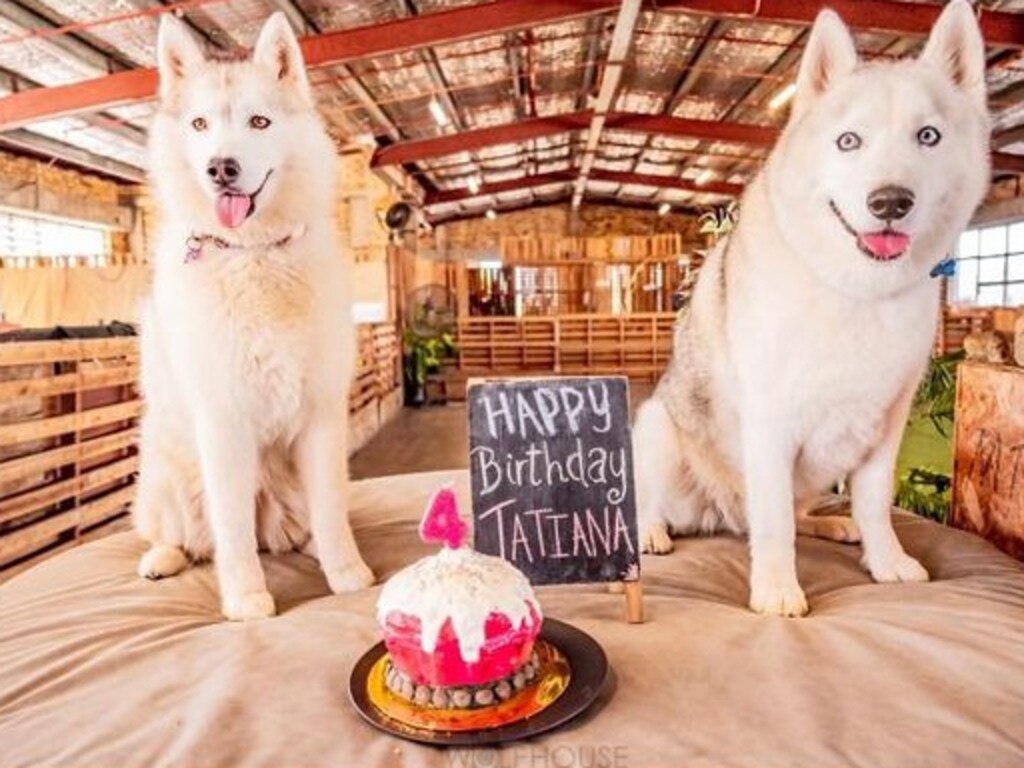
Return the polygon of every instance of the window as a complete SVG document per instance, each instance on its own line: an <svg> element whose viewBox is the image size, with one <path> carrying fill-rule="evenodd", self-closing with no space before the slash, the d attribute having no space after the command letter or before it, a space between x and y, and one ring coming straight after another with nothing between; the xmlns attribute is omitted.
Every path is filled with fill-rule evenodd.
<svg viewBox="0 0 1024 768"><path fill-rule="evenodd" d="M956 248L957 269L954 281L953 302L989 306L1013 306L1024 305L1024 220L965 231L959 238Z"/></svg>
<svg viewBox="0 0 1024 768"><path fill-rule="evenodd" d="M546 315L557 314L560 309L560 289L557 269L552 267L515 267L514 272L515 294L515 314L519 317L530 315Z"/></svg>
<svg viewBox="0 0 1024 768"><path fill-rule="evenodd" d="M73 222L54 220L31 215L0 211L0 259L6 267L24 267L40 261L60 266L69 266L83 263L95 266L105 266L111 251L109 232L101 228Z"/></svg>

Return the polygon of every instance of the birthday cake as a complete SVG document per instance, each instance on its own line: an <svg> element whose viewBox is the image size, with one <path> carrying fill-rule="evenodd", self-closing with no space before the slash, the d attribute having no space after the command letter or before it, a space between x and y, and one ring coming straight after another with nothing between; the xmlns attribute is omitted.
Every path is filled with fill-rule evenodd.
<svg viewBox="0 0 1024 768"><path fill-rule="evenodd" d="M507 561L471 550L464 543L467 527L459 516L454 492L446 487L435 495L421 524L420 534L423 541L444 543L439 553L422 559L396 574L384 585L377 607L377 618L382 628L388 656L383 676L390 693L416 706L436 710L464 710L491 707L510 700L532 685L544 666L534 646L542 624L542 614L532 588L525 576Z"/></svg>

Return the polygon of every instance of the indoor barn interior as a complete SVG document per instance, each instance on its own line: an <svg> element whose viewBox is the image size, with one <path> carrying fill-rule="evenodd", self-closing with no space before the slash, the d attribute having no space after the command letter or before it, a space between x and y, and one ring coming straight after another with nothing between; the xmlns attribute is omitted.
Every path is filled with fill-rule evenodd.
<svg viewBox="0 0 1024 768"><path fill-rule="evenodd" d="M536 766L1024 766L1024 482L1024 0L5 0L0 3L0 768L39 766L531 765ZM494 635L470 658L467 615L516 635L522 665L485 677L480 665L500 658ZM513 583L531 595L508 615L498 610ZM441 679L453 653L464 675ZM622 482L595 502L609 475Z"/></svg>

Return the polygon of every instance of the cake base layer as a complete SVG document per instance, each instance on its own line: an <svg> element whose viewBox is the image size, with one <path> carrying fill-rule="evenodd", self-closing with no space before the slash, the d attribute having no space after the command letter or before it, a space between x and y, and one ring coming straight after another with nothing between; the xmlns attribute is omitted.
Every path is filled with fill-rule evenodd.
<svg viewBox="0 0 1024 768"><path fill-rule="evenodd" d="M425 686L418 700L429 699L425 705L417 704L417 686L410 688L397 681L398 691L393 690L398 672L392 667L386 654L375 663L367 678L367 692L372 705L393 720L413 728L464 732L498 727L535 715L550 706L567 689L572 671L565 657L553 644L539 640L528 663L533 671L532 680L526 680L526 664L510 678L504 678L486 686L449 688L433 688ZM479 704L477 695L486 690L490 693L491 704ZM444 692L445 698L438 697L437 701L448 705L440 708L432 703L437 690ZM507 692L502 683L508 683L511 689L509 697L503 700L499 695ZM463 708L452 702L465 703L468 697L469 703ZM479 699L486 701L488 697L485 692ZM518 675L522 688L516 688ZM392 682L388 682L389 671Z"/></svg>
<svg viewBox="0 0 1024 768"><path fill-rule="evenodd" d="M510 676L482 685L452 687L417 684L395 667L389 660L385 669L385 681L389 689L395 694L421 707L430 707L438 709L468 709L490 706L498 702L507 701L517 692L522 690L536 678L540 663L538 654L534 650L528 660Z"/></svg>

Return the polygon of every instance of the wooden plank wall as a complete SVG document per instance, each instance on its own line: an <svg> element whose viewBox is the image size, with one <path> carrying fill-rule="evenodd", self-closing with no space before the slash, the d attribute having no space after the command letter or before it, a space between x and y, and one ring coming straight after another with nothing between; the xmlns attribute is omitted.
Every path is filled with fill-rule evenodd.
<svg viewBox="0 0 1024 768"><path fill-rule="evenodd" d="M995 309L990 307L958 307L943 304L941 320L936 337L934 351L935 355L942 355L962 349L964 339L969 333L993 330Z"/></svg>
<svg viewBox="0 0 1024 768"><path fill-rule="evenodd" d="M127 514L134 492L134 482L138 467L138 420L142 407L137 387L138 338L128 338L25 342L0 344L0 582L45 557L106 532ZM358 326L359 358L349 403L353 422L360 425L361 440L382 423L382 403L400 400L401 372L398 338L394 324Z"/></svg>
<svg viewBox="0 0 1024 768"><path fill-rule="evenodd" d="M674 232L644 236L597 236L591 237L551 236L506 236L500 238L499 245L503 264L510 265L550 264L564 262L578 263L582 262L627 263L654 260L679 259L686 251L686 240L682 234Z"/></svg>

